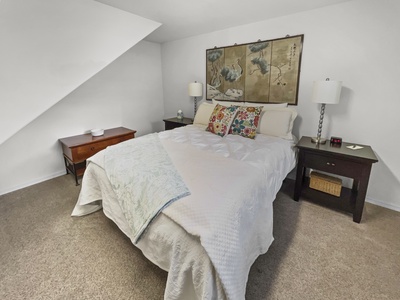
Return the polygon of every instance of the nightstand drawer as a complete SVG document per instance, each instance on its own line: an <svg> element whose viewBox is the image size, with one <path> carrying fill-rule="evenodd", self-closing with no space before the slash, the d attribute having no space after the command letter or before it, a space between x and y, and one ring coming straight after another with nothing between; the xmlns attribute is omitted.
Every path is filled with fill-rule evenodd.
<svg viewBox="0 0 400 300"><path fill-rule="evenodd" d="M104 140L94 143L88 145L84 145L77 147L73 149L72 150L73 161L81 161L85 160L100 151L112 145L128 140L132 138L131 136L124 136L115 138L112 139Z"/></svg>
<svg viewBox="0 0 400 300"><path fill-rule="evenodd" d="M362 169L363 165L359 163L345 159L341 159L330 156L325 156L321 154L307 153L306 151L304 159L305 164L310 168L348 177L357 178L360 176L360 169Z"/></svg>

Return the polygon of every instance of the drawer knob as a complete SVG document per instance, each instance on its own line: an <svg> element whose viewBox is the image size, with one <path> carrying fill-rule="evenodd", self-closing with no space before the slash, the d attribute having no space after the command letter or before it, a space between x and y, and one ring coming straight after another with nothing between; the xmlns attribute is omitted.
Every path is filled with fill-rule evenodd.
<svg viewBox="0 0 400 300"><path fill-rule="evenodd" d="M91 150L94 151L95 149L95 147L91 147Z"/></svg>
<svg viewBox="0 0 400 300"><path fill-rule="evenodd" d="M335 166L335 163L333 163L327 162L327 165L331 166Z"/></svg>

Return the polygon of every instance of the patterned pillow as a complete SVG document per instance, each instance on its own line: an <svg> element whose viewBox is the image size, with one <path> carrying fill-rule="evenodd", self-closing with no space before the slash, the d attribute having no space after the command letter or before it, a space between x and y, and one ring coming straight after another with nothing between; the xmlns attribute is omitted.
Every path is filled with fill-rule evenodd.
<svg viewBox="0 0 400 300"><path fill-rule="evenodd" d="M245 137L249 138L254 139L256 135L256 130L258 126L261 113L263 109L263 106L254 107L248 106L241 106L237 111L236 116L231 125L229 132L229 134L239 135Z"/></svg>
<svg viewBox="0 0 400 300"><path fill-rule="evenodd" d="M210 117L208 125L209 126L205 129L208 131L223 137L228 133L230 126L238 108L238 106L233 106L227 107L217 104L214 109L213 112Z"/></svg>

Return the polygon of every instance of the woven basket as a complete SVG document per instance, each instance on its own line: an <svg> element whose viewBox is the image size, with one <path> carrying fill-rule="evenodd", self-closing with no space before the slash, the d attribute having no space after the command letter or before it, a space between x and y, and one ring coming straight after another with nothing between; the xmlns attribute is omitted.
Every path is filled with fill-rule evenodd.
<svg viewBox="0 0 400 300"><path fill-rule="evenodd" d="M340 197L342 185L342 180L338 178L312 171L310 174L310 182L309 187L313 189L333 195L337 197Z"/></svg>

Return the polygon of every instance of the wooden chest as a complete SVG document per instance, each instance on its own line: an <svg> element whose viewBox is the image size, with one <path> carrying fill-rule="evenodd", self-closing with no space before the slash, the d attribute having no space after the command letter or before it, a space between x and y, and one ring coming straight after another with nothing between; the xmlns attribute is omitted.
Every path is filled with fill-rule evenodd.
<svg viewBox="0 0 400 300"><path fill-rule="evenodd" d="M66 172L74 175L77 186L78 184L78 176L83 176L86 166L86 159L109 146L134 138L136 131L121 127L104 130L104 135L100 136L92 136L90 133L58 139L62 146L63 153L66 170Z"/></svg>

